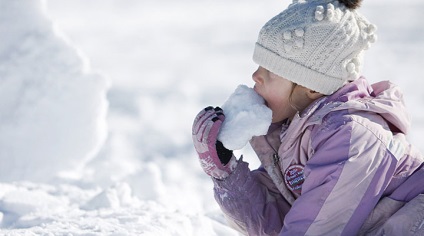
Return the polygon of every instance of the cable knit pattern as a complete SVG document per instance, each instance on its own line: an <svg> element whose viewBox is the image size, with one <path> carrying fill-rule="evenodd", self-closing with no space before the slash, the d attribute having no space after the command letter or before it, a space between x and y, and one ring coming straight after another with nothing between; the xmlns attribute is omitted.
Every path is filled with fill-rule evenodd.
<svg viewBox="0 0 424 236"><path fill-rule="evenodd" d="M293 2L289 7L266 23L261 30L254 51L253 60L261 66L280 76L306 87L327 95L332 94L350 80L356 80L360 75L362 64L362 57L364 50L368 49L376 40L376 26L370 23L355 10L349 9L337 1L331 0L299 0Z"/></svg>

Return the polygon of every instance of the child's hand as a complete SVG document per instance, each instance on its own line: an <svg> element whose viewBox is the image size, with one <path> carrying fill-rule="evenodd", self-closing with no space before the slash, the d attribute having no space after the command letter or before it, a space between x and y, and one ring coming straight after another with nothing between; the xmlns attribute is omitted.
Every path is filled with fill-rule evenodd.
<svg viewBox="0 0 424 236"><path fill-rule="evenodd" d="M237 163L232 151L225 148L220 141L216 140L222 124L225 119L222 109L218 107L215 108L211 107L207 107L200 112L195 118L192 129L192 135L194 146L198 154L201 165L204 171L211 176L218 179L225 179L234 169Z"/></svg>

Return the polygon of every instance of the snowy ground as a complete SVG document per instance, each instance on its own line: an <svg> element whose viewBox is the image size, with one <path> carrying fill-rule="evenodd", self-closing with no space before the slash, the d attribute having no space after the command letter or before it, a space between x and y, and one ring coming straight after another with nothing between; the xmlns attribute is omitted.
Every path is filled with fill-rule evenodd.
<svg viewBox="0 0 424 236"><path fill-rule="evenodd" d="M250 58L260 26L287 5L289 1L219 0L158 0L46 0L0 0L0 158L0 235L238 235L226 226L212 195L212 183L201 171L191 143L191 123L198 111L207 105L221 105L240 83L252 86L251 75L256 67ZM366 58L365 75L372 81L389 79L403 87L413 122L410 138L423 152L424 143L420 136L424 131L424 95L422 91L424 80L421 70L424 66L424 5L423 1L375 0L364 2L362 11L370 21L379 26L379 41L370 50ZM258 163L249 147L241 151L253 169Z"/></svg>

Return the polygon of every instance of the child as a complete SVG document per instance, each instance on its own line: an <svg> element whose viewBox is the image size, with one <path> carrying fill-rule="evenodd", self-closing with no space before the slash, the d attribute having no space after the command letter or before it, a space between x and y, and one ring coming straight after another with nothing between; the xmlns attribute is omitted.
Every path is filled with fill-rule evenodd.
<svg viewBox="0 0 424 236"><path fill-rule="evenodd" d="M387 81L369 85L365 78L359 76L362 63L362 54L375 40L375 27L356 11L361 1L355 0L295 0L288 8L267 22L260 32L255 48L253 58L259 67L253 74L256 92L264 98L273 115L273 122L266 135L252 138L250 143L261 161L261 168L251 171L245 161L238 159L216 139L225 115L220 108L207 107L199 113L193 124L193 141L204 171L213 177L215 198L233 227L246 234L257 235L424 235L424 157L404 138L410 125L399 88Z"/></svg>

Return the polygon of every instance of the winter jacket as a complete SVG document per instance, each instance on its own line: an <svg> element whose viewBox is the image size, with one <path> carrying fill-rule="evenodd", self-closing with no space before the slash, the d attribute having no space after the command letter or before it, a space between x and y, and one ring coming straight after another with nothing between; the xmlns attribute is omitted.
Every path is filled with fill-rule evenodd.
<svg viewBox="0 0 424 236"><path fill-rule="evenodd" d="M424 178L423 155L405 139L410 123L399 88L387 81L381 82L370 86L363 77L346 85L334 94L319 99L293 118L290 124L284 123L272 124L267 135L254 137L250 143L261 161L261 168L251 171L241 157L235 171L227 178L221 181L214 179L215 198L231 224L242 232L252 235L409 235L419 232L424 233L424 194Z"/></svg>

